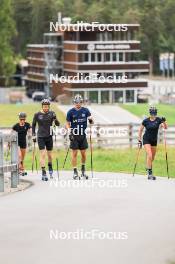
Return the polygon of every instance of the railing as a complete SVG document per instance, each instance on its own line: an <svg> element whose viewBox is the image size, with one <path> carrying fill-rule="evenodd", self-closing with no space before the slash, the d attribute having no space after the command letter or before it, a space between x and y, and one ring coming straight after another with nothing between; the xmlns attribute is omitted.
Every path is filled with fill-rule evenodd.
<svg viewBox="0 0 175 264"><path fill-rule="evenodd" d="M120 147L126 148L131 147L129 148L137 147L138 136L138 132L140 125L131 123L129 124L100 124L95 126L96 133L94 133L93 138L92 136L93 140L94 147L101 148L122 148ZM167 145L174 146L175 146L175 126L169 126L167 131L166 129L166 135ZM158 139L158 143L163 143L164 139L163 130L161 127L159 130ZM108 133L101 133L100 134L100 130L103 132L103 130L107 132Z"/></svg>
<svg viewBox="0 0 175 264"><path fill-rule="evenodd" d="M18 164L18 138L17 133L14 132L13 134L6 134L0 133L0 192L4 192L5 186L4 182L5 178L5 173L10 172L11 174L11 188L17 188L17 187L19 183ZM9 162L6 160L4 160L4 150L5 142L9 142L11 151L10 156L10 162Z"/></svg>
<svg viewBox="0 0 175 264"><path fill-rule="evenodd" d="M92 132L93 146L97 148L128 148L137 147L138 131L140 125L132 123L128 124L96 124L92 126ZM62 149L66 147L69 143L69 139L65 136L61 135L60 131L61 131L60 127L59 127L56 134L56 140L57 144L56 144L58 149ZM175 146L175 126L169 126L167 131L166 132L167 145L174 146ZM158 143L162 143L163 141L163 130L159 129ZM29 150L31 150L33 145L32 142L31 137L28 137L28 144ZM1 132L3 129L5 133L9 133L10 129L8 128L1 128ZM89 140L89 135L87 137Z"/></svg>

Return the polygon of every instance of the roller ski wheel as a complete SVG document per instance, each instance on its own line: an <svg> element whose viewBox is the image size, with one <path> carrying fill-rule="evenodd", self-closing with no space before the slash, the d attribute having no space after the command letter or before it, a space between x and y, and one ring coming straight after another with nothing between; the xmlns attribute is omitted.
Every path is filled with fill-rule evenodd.
<svg viewBox="0 0 175 264"><path fill-rule="evenodd" d="M19 171L19 176L24 176L22 171Z"/></svg>
<svg viewBox="0 0 175 264"><path fill-rule="evenodd" d="M156 180L156 177L152 175L148 175L148 180Z"/></svg>
<svg viewBox="0 0 175 264"><path fill-rule="evenodd" d="M27 172L22 172L22 176L27 176Z"/></svg>
<svg viewBox="0 0 175 264"><path fill-rule="evenodd" d="M42 173L42 181L48 181L48 177L47 176L46 171L43 170Z"/></svg>
<svg viewBox="0 0 175 264"><path fill-rule="evenodd" d="M88 178L88 174L87 176L85 172L82 172L81 177L83 179L84 179L88 180L89 176Z"/></svg>
<svg viewBox="0 0 175 264"><path fill-rule="evenodd" d="M49 170L50 179L53 179L53 170Z"/></svg>
<svg viewBox="0 0 175 264"><path fill-rule="evenodd" d="M73 178L73 180L80 180L80 177L78 175L78 171L74 171Z"/></svg>

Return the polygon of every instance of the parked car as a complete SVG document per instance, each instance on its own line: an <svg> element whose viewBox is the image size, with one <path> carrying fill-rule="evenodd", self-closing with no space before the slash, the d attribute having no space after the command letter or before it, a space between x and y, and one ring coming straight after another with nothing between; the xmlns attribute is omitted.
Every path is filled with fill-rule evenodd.
<svg viewBox="0 0 175 264"><path fill-rule="evenodd" d="M45 97L45 93L43 92L34 92L32 95L32 96L33 101L37 102L35 101L39 102L42 101Z"/></svg>
<svg viewBox="0 0 175 264"><path fill-rule="evenodd" d="M19 91L11 91L9 94L9 99L10 103L22 103L23 101L23 93Z"/></svg>

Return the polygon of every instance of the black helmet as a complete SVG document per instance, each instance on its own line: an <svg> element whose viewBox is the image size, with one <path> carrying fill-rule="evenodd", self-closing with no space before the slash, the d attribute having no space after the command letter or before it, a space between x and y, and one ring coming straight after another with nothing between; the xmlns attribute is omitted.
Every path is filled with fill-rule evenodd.
<svg viewBox="0 0 175 264"><path fill-rule="evenodd" d="M20 113L18 114L20 115L18 115L20 119L26 119L27 116L26 113L22 112Z"/></svg>
<svg viewBox="0 0 175 264"><path fill-rule="evenodd" d="M157 114L157 108L153 106L152 105L149 109L150 116L151 115L156 116Z"/></svg>
<svg viewBox="0 0 175 264"><path fill-rule="evenodd" d="M43 99L41 102L42 105L50 105L50 100L48 99Z"/></svg>
<svg viewBox="0 0 175 264"><path fill-rule="evenodd" d="M76 94L78 95L75 95L73 102L76 104L84 102L83 101L83 99L81 95L80 94Z"/></svg>

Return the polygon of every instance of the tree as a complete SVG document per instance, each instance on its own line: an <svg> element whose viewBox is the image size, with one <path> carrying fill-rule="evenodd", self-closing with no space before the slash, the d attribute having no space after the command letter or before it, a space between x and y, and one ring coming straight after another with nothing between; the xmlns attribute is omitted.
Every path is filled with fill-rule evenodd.
<svg viewBox="0 0 175 264"><path fill-rule="evenodd" d="M32 28L31 41L35 43L42 43L43 41L43 33L49 31L49 22L51 21L55 21L55 18L57 18L57 13L56 4L55 0L32 0Z"/></svg>
<svg viewBox="0 0 175 264"><path fill-rule="evenodd" d="M175 52L175 1L173 0L166 0L166 1L162 9L161 13L161 17L164 22L163 27L164 25L164 39L165 41L163 46L162 47L164 51L166 51Z"/></svg>
<svg viewBox="0 0 175 264"><path fill-rule="evenodd" d="M14 60L14 55L13 50L11 44L12 39L15 33L15 24L13 18L13 13L11 0L1 0L0 5L0 54L0 74L1 78L2 76L6 78L6 81L10 75L13 73L15 69Z"/></svg>
<svg viewBox="0 0 175 264"><path fill-rule="evenodd" d="M161 49L161 45L162 37L161 39L163 28L162 22L160 16L160 11L159 6L158 6L156 1L148 0L142 0L143 3L141 11L140 20L141 28L140 32L141 44L143 55L145 58L149 58L150 66L150 74L152 74L155 69L157 63L157 58Z"/></svg>
<svg viewBox="0 0 175 264"><path fill-rule="evenodd" d="M14 12L14 18L16 23L17 33L15 40L14 38L15 52L19 54L25 55L26 45L30 42L31 36L31 30L32 10L32 5L31 0L13 0Z"/></svg>

